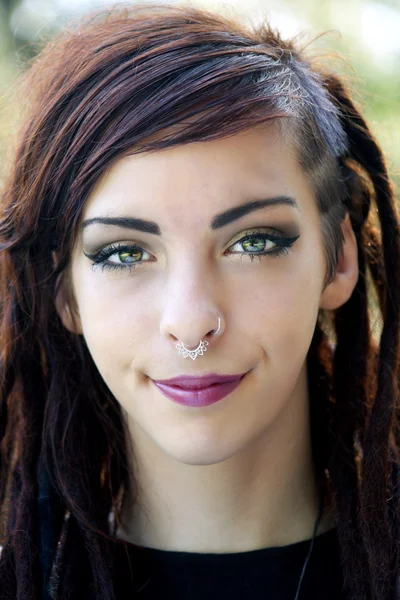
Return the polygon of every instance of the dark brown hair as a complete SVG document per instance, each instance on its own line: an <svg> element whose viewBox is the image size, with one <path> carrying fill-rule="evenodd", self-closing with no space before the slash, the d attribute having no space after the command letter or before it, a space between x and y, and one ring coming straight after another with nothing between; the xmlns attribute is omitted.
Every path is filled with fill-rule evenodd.
<svg viewBox="0 0 400 600"><path fill-rule="evenodd" d="M5 520L4 545L0 561L1 598L38 600L48 583L62 526L68 523L58 584L58 598L82 597L109 600L115 599L112 560L114 540L109 529L109 513L113 509L118 523L120 492L128 483L127 444L120 407L99 374L82 337L65 330L55 310L54 298L68 266L85 199L105 170L122 155L226 136L273 119L295 145L299 163L313 185L325 239L327 283L333 278L342 246L341 222L348 211L356 237L359 256L359 280L349 302L331 313L321 311L308 356L311 428L314 459L321 483L328 482L337 514L336 524L343 563L344 589L351 600L400 599L396 583L399 570L398 409L400 279L399 222L382 152L340 78L316 65L294 41L285 41L265 23L256 27L194 7L144 4L128 9L115 9L88 19L54 39L34 62L26 78L28 114L4 193L0 224L0 503ZM370 318L373 310L381 318L381 330L374 341ZM86 564L87 582L78 581L77 568ZM52 251L58 250L60 261L54 266Z"/></svg>

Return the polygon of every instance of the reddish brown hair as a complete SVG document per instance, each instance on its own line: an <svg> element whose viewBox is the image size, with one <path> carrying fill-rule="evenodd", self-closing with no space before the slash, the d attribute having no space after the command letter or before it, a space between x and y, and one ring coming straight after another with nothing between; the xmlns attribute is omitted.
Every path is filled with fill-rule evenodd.
<svg viewBox="0 0 400 600"><path fill-rule="evenodd" d="M1 597L36 600L47 585L66 509L70 515L57 597L72 599L85 584L86 598L113 600L112 551L114 542L107 519L113 506L118 520L118 495L129 480L120 406L99 375L82 337L66 331L55 310L54 300L61 277L66 273L85 199L108 166L124 154L219 138L270 120L278 121L296 147L299 163L313 185L325 238L327 283L334 274L342 243L341 222L348 211L357 239L360 277L349 302L331 314L321 313L308 356L310 387L310 415L314 458L322 486L327 480L337 514L337 526L346 592L352 600L391 600L399 567L398 414L400 274L399 222L382 152L339 77L318 68L293 41L285 41L266 24L254 27L192 7L145 4L122 10L115 9L87 21L55 38L35 61L27 77L30 108L4 195L0 224L0 505L7 519L0 570ZM369 320L374 297L382 323L380 339L374 344ZM79 563L87 566L88 580L83 584L76 576ZM335 352L330 351L328 332L335 337ZM58 250L61 261L54 267L52 251Z"/></svg>

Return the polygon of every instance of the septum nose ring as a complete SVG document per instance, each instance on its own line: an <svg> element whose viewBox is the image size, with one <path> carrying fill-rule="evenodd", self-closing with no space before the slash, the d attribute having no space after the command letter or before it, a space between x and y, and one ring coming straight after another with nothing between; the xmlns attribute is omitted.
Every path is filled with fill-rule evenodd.
<svg viewBox="0 0 400 600"><path fill-rule="evenodd" d="M187 349L182 342L176 345L179 354L182 354L184 358L189 357L194 360L199 356L203 355L207 350L207 346L210 344L206 341L200 340L198 347L196 349L192 350ZM218 318L218 326L217 330L213 331L213 335L216 335L220 330L220 323L221 321L219 316Z"/></svg>

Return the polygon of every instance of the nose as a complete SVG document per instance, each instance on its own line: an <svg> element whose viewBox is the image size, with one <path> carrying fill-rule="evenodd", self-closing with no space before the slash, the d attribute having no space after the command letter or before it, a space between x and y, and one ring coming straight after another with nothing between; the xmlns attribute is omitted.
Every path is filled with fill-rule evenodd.
<svg viewBox="0 0 400 600"><path fill-rule="evenodd" d="M213 299L213 294L205 285L195 281L192 274L190 280L180 283L166 293L164 308L160 322L160 334L175 348L177 343L182 343L187 350L196 350L201 340L210 342L221 334L224 328L224 319L218 305Z"/></svg>
<svg viewBox="0 0 400 600"><path fill-rule="evenodd" d="M199 345L200 341L209 341L214 337L221 332L222 326L221 318L216 311L212 314L208 311L204 315L200 313L196 320L185 320L183 316L179 321L175 321L171 318L163 320L161 327L161 334L175 347L178 342L182 342L187 350L195 350Z"/></svg>

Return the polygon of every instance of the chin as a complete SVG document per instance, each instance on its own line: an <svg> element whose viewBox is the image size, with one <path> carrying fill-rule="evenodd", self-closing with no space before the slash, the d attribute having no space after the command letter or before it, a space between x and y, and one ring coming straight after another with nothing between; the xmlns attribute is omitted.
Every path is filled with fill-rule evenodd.
<svg viewBox="0 0 400 600"><path fill-rule="evenodd" d="M208 439L206 445L198 444L188 444L183 447L176 447L168 449L164 447L163 451L176 461L184 464L196 466L206 466L221 463L229 459L241 451L240 447L235 449L231 447L225 449L221 447L220 441L216 440L214 446L211 445Z"/></svg>

